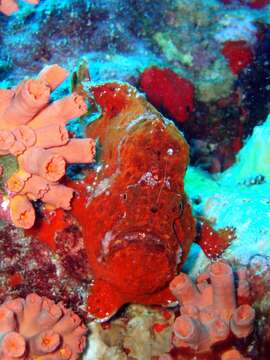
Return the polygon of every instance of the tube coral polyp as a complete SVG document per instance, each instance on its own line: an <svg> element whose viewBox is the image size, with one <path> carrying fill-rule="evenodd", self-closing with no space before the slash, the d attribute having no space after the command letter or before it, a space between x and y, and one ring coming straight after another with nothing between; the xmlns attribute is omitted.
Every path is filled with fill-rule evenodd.
<svg viewBox="0 0 270 360"><path fill-rule="evenodd" d="M208 271L198 276L196 286L186 274L181 273L170 283L170 289L180 303L180 311L181 315L176 319L174 326L174 346L181 348L188 348L197 353L209 351L212 345L226 340L232 332L238 338L245 338L250 335L253 330L255 315L254 309L247 303L237 306L237 300L240 298L248 301L249 295L249 285L246 278L244 269L238 270L238 288L236 292L234 281L233 272L229 265L221 260L210 265Z"/></svg>
<svg viewBox="0 0 270 360"><path fill-rule="evenodd" d="M87 329L83 324L80 318L70 310L66 309L61 303L56 304L52 301L45 297L41 297L35 294L29 294L26 299L18 298L7 301L0 306L0 356L1 360L10 360L14 359L27 360L37 359L42 360L52 359L56 360L73 359L78 359L86 344L86 337Z"/></svg>
<svg viewBox="0 0 270 360"><path fill-rule="evenodd" d="M18 5L16 0L0 0L0 12L1 12L5 15L9 16L11 15L18 10ZM30 4L37 5L39 2L39 0L23 0L26 2Z"/></svg>
<svg viewBox="0 0 270 360"><path fill-rule="evenodd" d="M83 97L76 93L54 102L49 103L51 92L67 77L68 73L57 65L52 65L45 68L37 78L24 81L14 89L0 89L0 155L12 155L16 157L18 162L18 170L7 179L6 186L9 203L11 221L18 227L31 228L35 220L35 212L31 202L39 199L56 208L70 209L70 202L73 196L73 189L58 183L65 174L66 163L87 163L92 162L95 154L95 141L89 138L81 139L70 138L65 125L69 120L84 115L87 111L87 106Z"/></svg>

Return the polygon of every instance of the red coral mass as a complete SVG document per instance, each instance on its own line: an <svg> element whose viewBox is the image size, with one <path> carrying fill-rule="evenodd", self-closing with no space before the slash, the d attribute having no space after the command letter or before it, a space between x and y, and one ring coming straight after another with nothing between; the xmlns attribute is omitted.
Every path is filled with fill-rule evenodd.
<svg viewBox="0 0 270 360"><path fill-rule="evenodd" d="M168 68L163 69L153 66L148 68L141 74L140 81L140 86L147 96L149 100L154 106L163 111L175 120L181 123L187 121L191 112L194 111L194 88L190 81L184 79Z"/></svg>
<svg viewBox="0 0 270 360"><path fill-rule="evenodd" d="M222 53L227 60L228 60L229 66L233 74L237 75L239 72L252 62L253 58L253 54L251 49L247 42L245 41L240 40L238 41L226 41L222 50Z"/></svg>
<svg viewBox="0 0 270 360"><path fill-rule="evenodd" d="M249 6L251 8L255 9L259 9L264 7L270 4L270 0L221 0L222 3L227 4L231 4L235 3Z"/></svg>

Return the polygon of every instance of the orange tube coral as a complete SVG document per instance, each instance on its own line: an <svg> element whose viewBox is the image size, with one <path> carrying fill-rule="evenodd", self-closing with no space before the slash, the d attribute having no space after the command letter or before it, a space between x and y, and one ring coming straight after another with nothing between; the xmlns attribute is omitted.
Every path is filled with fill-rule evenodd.
<svg viewBox="0 0 270 360"><path fill-rule="evenodd" d="M63 98L52 103L37 115L30 125L34 128L43 127L49 125L57 123L58 124L64 125L70 120L81 116L87 114L87 106L82 96L75 93L71 95Z"/></svg>
<svg viewBox="0 0 270 360"><path fill-rule="evenodd" d="M42 332L36 336L31 339L30 342L32 350L33 351L38 355L42 355L47 353L51 353L55 351L60 345L61 343L61 339L59 334L51 330L47 331Z"/></svg>
<svg viewBox="0 0 270 360"><path fill-rule="evenodd" d="M13 194L17 194L21 192L24 187L26 182L31 176L31 175L23 171L19 171L15 173L7 180L7 181L6 185L8 190Z"/></svg>
<svg viewBox="0 0 270 360"><path fill-rule="evenodd" d="M199 319L199 317L200 313L197 307L193 305L187 304L181 306L181 314L183 315L187 315L195 319ZM181 301L179 300L178 300L179 302Z"/></svg>
<svg viewBox="0 0 270 360"><path fill-rule="evenodd" d="M15 94L14 90L6 89L0 89L0 116L6 109L9 105L12 99Z"/></svg>
<svg viewBox="0 0 270 360"><path fill-rule="evenodd" d="M50 185L48 181L47 181L42 177L36 175L32 175L30 178L25 181L23 189L19 193L24 194L31 200L36 200L41 199L48 190Z"/></svg>
<svg viewBox="0 0 270 360"><path fill-rule="evenodd" d="M21 125L13 130L12 132L16 139L16 141L18 141L24 144L25 147L28 148L36 144L36 135L34 130L27 126L23 125Z"/></svg>
<svg viewBox="0 0 270 360"><path fill-rule="evenodd" d="M205 329L202 329L202 325L197 321L186 315L183 315L176 318L174 325L174 333L175 335L178 340L176 340L177 345L180 346L189 347L196 350L199 346L200 341L200 337L202 337L201 332ZM206 335L207 337L207 332Z"/></svg>
<svg viewBox="0 0 270 360"><path fill-rule="evenodd" d="M58 124L53 124L45 127L39 128L35 130L36 136L36 145L37 147L48 148L64 145L69 141L69 137L67 129L62 125Z"/></svg>
<svg viewBox="0 0 270 360"><path fill-rule="evenodd" d="M233 276L232 270L230 266L224 262L220 261L210 265L209 269L210 275L213 291L213 305L217 311L221 314L222 318L226 320L230 319L232 313L236 306L235 291Z"/></svg>
<svg viewBox="0 0 270 360"><path fill-rule="evenodd" d="M15 138L11 131L7 130L0 130L0 155L5 155L9 153L10 152L10 148L14 145L15 141Z"/></svg>
<svg viewBox="0 0 270 360"><path fill-rule="evenodd" d="M70 209L70 203L73 196L73 190L57 183L65 175L66 163L88 163L93 161L95 153L95 141L91 139L70 139L65 123L71 119L87 113L87 105L83 97L75 93L55 102L49 103L49 94L67 77L68 72L59 66L55 64L45 68L39 75L37 79L31 79L23 82L14 90L0 90L0 156L10 154L17 157L19 169L7 179L6 184L7 195L10 199L10 216L13 223L19 227L30 228L36 219L31 201L40 200L54 207L61 207L66 210Z"/></svg>
<svg viewBox="0 0 270 360"><path fill-rule="evenodd" d="M10 213L12 221L15 226L20 227L27 229L31 228L33 226L35 219L35 212L33 207L31 203L25 195L17 195L10 199Z"/></svg>
<svg viewBox="0 0 270 360"><path fill-rule="evenodd" d="M1 0L0 5L0 12L1 12L5 15L9 16L18 10L18 6L16 1L14 0Z"/></svg>
<svg viewBox="0 0 270 360"><path fill-rule="evenodd" d="M174 326L174 335L175 333L174 345L178 347L189 348L197 352L205 352L209 350L213 343L221 342L227 339L229 335L229 328L226 323L219 319L214 319L205 324L201 321L190 316L184 315L180 315L176 320Z"/></svg>
<svg viewBox="0 0 270 360"><path fill-rule="evenodd" d="M5 308L2 307L2 308L5 312L7 308L13 312L13 317L15 314L17 321L17 322L21 322L23 317L24 305L24 300L21 298L17 298L12 300L7 300L5 303ZM15 329L16 328L12 329L15 330Z"/></svg>
<svg viewBox="0 0 270 360"><path fill-rule="evenodd" d="M26 350L26 342L24 338L19 334L15 332L11 332L4 336L4 337L1 344L2 352L4 356L11 359L16 358L20 358L25 354Z"/></svg>
<svg viewBox="0 0 270 360"><path fill-rule="evenodd" d="M63 177L65 173L65 169L66 163L63 157L57 154L53 154L49 151L38 147L33 148L28 150L24 152L24 154L20 157L19 162L22 169L27 172L33 174L38 175L46 179L46 180L54 182L57 181Z"/></svg>
<svg viewBox="0 0 270 360"><path fill-rule="evenodd" d="M235 336L239 338L248 337L246 336L250 335L253 330L253 326L255 319L255 312L253 308L249 305L248 304L244 304L240 306L233 312L233 314L230 323L231 329Z"/></svg>
<svg viewBox="0 0 270 360"><path fill-rule="evenodd" d="M240 300L241 303L249 302L250 300L250 285L247 279L247 273L246 269L242 267L237 270L238 280L238 282L237 295Z"/></svg>
<svg viewBox="0 0 270 360"><path fill-rule="evenodd" d="M228 325L223 319L215 318L213 315L213 320L208 323L207 326L209 334L210 340L209 346L207 350L215 343L219 343L226 340L229 336L230 334L230 330Z"/></svg>
<svg viewBox="0 0 270 360"><path fill-rule="evenodd" d="M88 163L92 161L95 153L95 141L92 139L72 139L65 145L60 147L56 147L51 150L54 154L57 154L62 156L67 162L68 163Z"/></svg>
<svg viewBox="0 0 270 360"><path fill-rule="evenodd" d="M23 82L16 90L15 95L9 105L4 112L0 117L0 126L3 128L12 128L15 126L27 124L36 114L48 104L49 100L50 93L50 89L46 82L39 80L35 80L31 79Z"/></svg>
<svg viewBox="0 0 270 360"><path fill-rule="evenodd" d="M170 289L172 292L176 297L180 303L181 304L189 305L190 304L196 304L199 300L200 295L196 287L192 281L186 274L182 273L181 273L176 277L174 278L170 284Z"/></svg>
<svg viewBox="0 0 270 360"><path fill-rule="evenodd" d="M73 196L73 189L70 188L60 184L57 185L51 184L48 191L47 191L41 199L46 203L56 208L62 208L66 210L70 210L71 206L70 204Z"/></svg>
<svg viewBox="0 0 270 360"><path fill-rule="evenodd" d="M6 332L10 332L16 329L16 321L13 312L9 310L5 310L0 308L0 333Z"/></svg>
<svg viewBox="0 0 270 360"><path fill-rule="evenodd" d="M198 276L197 282L200 290L191 282L188 276L182 273L173 280L170 285L171 290L178 300L180 304L180 310L181 316L177 318L174 327L174 345L178 347L189 348L193 350L197 353L208 351L214 344L224 341L228 338L231 332L238 338L244 338L251 334L253 330L255 317L255 311L247 304L236 306L237 301L233 273L229 264L222 261L218 261L209 266L208 271ZM243 281L247 281L243 274L239 284ZM250 289L246 285L245 290Z"/></svg>
<svg viewBox="0 0 270 360"><path fill-rule="evenodd" d="M39 0L23 0L26 2L30 4L37 5L39 2Z"/></svg>
<svg viewBox="0 0 270 360"><path fill-rule="evenodd" d="M0 3L0 12L1 12L5 15L9 16L18 10L18 5L16 0L1 0ZM39 3L39 0L23 0L26 2L30 4L31 4L35 5Z"/></svg>
<svg viewBox="0 0 270 360"><path fill-rule="evenodd" d="M40 73L38 77L41 80L45 81L50 87L52 91L56 88L66 79L69 74L68 71L67 71L58 65L57 64L53 64L53 65L46 66ZM36 0L31 0L34 1Z"/></svg>
<svg viewBox="0 0 270 360"><path fill-rule="evenodd" d="M26 150L26 146L20 141L15 141L15 142L11 147L9 151L10 153L11 154L15 156L19 156L21 154Z"/></svg>
<svg viewBox="0 0 270 360"><path fill-rule="evenodd" d="M58 360L71 359L75 360L79 358L80 354L85 349L87 328L83 325L81 319L70 310L68 310L61 304L56 304L47 298L41 297L35 294L29 294L25 300L20 299L9 300L0 306L0 319L13 319L12 327L3 327L0 322L1 337L0 338L0 358L4 360L14 360L18 358L22 360L31 359L51 359Z"/></svg>
<svg viewBox="0 0 270 360"><path fill-rule="evenodd" d="M7 184L6 183L7 188L11 193L16 194L20 193L24 187L25 183L25 180L23 179L15 173L8 179Z"/></svg>

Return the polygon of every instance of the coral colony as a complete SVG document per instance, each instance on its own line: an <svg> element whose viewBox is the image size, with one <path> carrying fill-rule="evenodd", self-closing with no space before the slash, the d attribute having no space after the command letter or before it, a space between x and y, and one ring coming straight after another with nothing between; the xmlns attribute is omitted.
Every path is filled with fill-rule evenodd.
<svg viewBox="0 0 270 360"><path fill-rule="evenodd" d="M71 311L66 309L61 303L57 304L47 298L43 298L35 294L29 294L25 299L19 298L8 300L2 304L0 308L1 326L1 359L72 359L77 359L79 354L84 348L86 339L84 335L87 331L86 327L82 323L79 317Z"/></svg>
<svg viewBox="0 0 270 360"><path fill-rule="evenodd" d="M35 212L30 200L40 200L57 208L70 209L70 202L73 195L73 190L57 182L64 176L67 163L83 163L92 162L95 152L95 142L91 139L70 139L65 123L73 118L84 115L87 111L87 106L82 97L75 93L69 96L49 104L50 93L66 78L67 72L56 65L52 65L42 71L37 79L26 80L14 89L1 89L0 147L1 155L12 155L17 158L18 168L6 181L7 196L9 204L11 221L16 226L27 229L32 227L35 221Z"/></svg>
<svg viewBox="0 0 270 360"><path fill-rule="evenodd" d="M253 330L253 325L255 318L255 310L248 304L243 304L237 307L237 300L248 301L249 297L249 286L245 269L239 269L238 274L239 281L237 291L234 285L233 271L228 264L219 261L210 265L208 271L200 274L197 279L197 286L193 284L186 274L181 273L171 282L170 287L171 291L176 297L181 305L180 308L181 315L176 320L174 326L174 344L178 347L188 347L199 352L207 351L215 344L226 340L231 333L238 338L246 338Z"/></svg>
<svg viewBox="0 0 270 360"><path fill-rule="evenodd" d="M270 359L270 230L269 226L270 172L269 140L270 128L270 0L159 0L151 2L142 0L69 1L65 0L0 0L0 197L0 360L235 360Z"/></svg>

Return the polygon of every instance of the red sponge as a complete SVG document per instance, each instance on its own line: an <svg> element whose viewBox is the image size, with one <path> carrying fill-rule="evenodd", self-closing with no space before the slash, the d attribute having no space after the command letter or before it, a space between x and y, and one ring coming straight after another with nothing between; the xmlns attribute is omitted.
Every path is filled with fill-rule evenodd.
<svg viewBox="0 0 270 360"><path fill-rule="evenodd" d="M252 62L253 56L252 50L247 42L242 40L238 40L240 41L226 41L222 50L222 53L227 60L228 60L229 66L233 74L237 74L248 65Z"/></svg>
<svg viewBox="0 0 270 360"><path fill-rule="evenodd" d="M194 109L194 88L190 81L182 78L170 69L166 68L163 69L153 66L148 68L141 74L140 81L140 85L142 89L146 94L150 102L159 109L164 111L175 120L181 123L189 119L190 114Z"/></svg>
<svg viewBox="0 0 270 360"><path fill-rule="evenodd" d="M250 8L257 9L262 8L270 4L270 0L251 0L247 1L241 0L221 0L222 3L226 4L239 3L244 5L248 5Z"/></svg>

